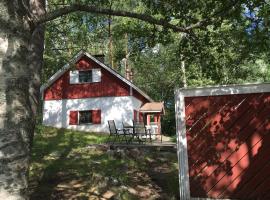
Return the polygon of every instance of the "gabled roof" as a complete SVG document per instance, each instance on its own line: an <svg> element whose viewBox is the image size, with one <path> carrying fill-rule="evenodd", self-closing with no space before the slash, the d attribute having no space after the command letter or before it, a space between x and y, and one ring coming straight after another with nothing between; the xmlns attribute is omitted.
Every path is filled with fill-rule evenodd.
<svg viewBox="0 0 270 200"><path fill-rule="evenodd" d="M161 113L165 114L164 103L162 102L151 102L149 103L145 103L139 110L140 112L145 113Z"/></svg>
<svg viewBox="0 0 270 200"><path fill-rule="evenodd" d="M43 92L50 86L60 77L67 71L77 62L84 56L86 56L106 70L127 84L151 102L153 102L153 100L144 92L120 74L108 66L101 62L93 56L83 50L82 50L72 58L70 62L66 64L51 77L46 83L41 86L40 91L43 98Z"/></svg>

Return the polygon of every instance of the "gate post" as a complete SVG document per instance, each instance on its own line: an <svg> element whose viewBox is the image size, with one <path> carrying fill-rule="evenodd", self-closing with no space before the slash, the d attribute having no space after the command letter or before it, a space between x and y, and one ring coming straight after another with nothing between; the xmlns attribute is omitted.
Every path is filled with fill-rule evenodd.
<svg viewBox="0 0 270 200"><path fill-rule="evenodd" d="M186 133L185 118L185 109L184 94L178 89L179 90L175 90L175 98L176 106L175 104L176 126L177 146L178 161L179 167L179 183L180 199L182 200L186 200L190 199L190 192L189 175L188 164L187 143Z"/></svg>

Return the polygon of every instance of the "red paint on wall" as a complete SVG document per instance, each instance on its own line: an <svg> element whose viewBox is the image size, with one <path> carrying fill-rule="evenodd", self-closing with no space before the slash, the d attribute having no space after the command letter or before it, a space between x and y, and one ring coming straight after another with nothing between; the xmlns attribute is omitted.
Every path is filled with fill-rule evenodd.
<svg viewBox="0 0 270 200"><path fill-rule="evenodd" d="M72 125L77 125L78 123L78 111L70 111L69 118L69 124Z"/></svg>
<svg viewBox="0 0 270 200"><path fill-rule="evenodd" d="M129 86L125 84L120 80L112 75L104 69L101 69L102 76L101 78L101 82L93 83L73 84L69 84L69 71L62 76L53 84L45 90L44 97L45 100L71 99L84 98L114 96L129 96Z"/></svg>
<svg viewBox="0 0 270 200"><path fill-rule="evenodd" d="M158 117L160 116L156 115L154 117L154 122L158 122Z"/></svg>
<svg viewBox="0 0 270 200"><path fill-rule="evenodd" d="M101 110L92 110L92 123L95 124L100 124L101 122Z"/></svg>
<svg viewBox="0 0 270 200"><path fill-rule="evenodd" d="M143 122L144 120L143 113L139 113L139 122Z"/></svg>
<svg viewBox="0 0 270 200"><path fill-rule="evenodd" d="M138 120L138 112L139 111L135 110L133 112L133 119L136 123Z"/></svg>
<svg viewBox="0 0 270 200"><path fill-rule="evenodd" d="M87 57L82 57L76 64L76 69L81 70L87 70L97 68L101 68L101 82L92 83L74 84L69 84L69 71L66 72L57 80L49 87L44 91L44 99L47 100L73 99L82 98L103 97L118 96L130 96L130 86L109 72ZM139 93L133 89L133 96L140 100L144 103L149 102L146 98Z"/></svg>
<svg viewBox="0 0 270 200"><path fill-rule="evenodd" d="M83 56L76 64L76 66L75 64L77 70L87 70L95 68L99 68L100 67L97 63L93 61L89 58L87 56Z"/></svg>
<svg viewBox="0 0 270 200"><path fill-rule="evenodd" d="M151 119L151 115L150 114L146 114L147 118L147 123L145 124L150 125Z"/></svg>
<svg viewBox="0 0 270 200"><path fill-rule="evenodd" d="M270 164L269 158L270 148L270 93L264 94L247 94L201 97L185 97L186 113L186 122L188 149L188 156L191 197L224 198L247 199L265 199L269 193L270 187L266 187L270 182L269 174Z"/></svg>
<svg viewBox="0 0 270 200"><path fill-rule="evenodd" d="M148 100L138 92L137 91L133 89L133 96L140 100L142 103L142 105L150 101Z"/></svg>

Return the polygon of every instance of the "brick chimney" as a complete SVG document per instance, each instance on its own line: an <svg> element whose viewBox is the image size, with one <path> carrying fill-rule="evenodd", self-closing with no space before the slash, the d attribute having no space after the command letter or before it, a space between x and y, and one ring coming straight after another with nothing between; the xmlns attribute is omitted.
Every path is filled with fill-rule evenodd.
<svg viewBox="0 0 270 200"><path fill-rule="evenodd" d="M126 70L125 68L125 75L126 79L132 82L133 80L134 73L133 69L131 69L127 68Z"/></svg>
<svg viewBox="0 0 270 200"><path fill-rule="evenodd" d="M133 82L134 72L134 70L132 68L130 71L130 76L129 74L130 78L130 81Z"/></svg>
<svg viewBox="0 0 270 200"><path fill-rule="evenodd" d="M104 63L105 59L105 55L103 54L98 54L94 55L95 58L101 62Z"/></svg>

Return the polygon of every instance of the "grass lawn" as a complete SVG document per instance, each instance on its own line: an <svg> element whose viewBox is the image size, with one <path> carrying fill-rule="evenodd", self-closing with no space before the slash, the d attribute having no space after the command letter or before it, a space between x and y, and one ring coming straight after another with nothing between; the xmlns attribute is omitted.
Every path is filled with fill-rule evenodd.
<svg viewBox="0 0 270 200"><path fill-rule="evenodd" d="M178 195L178 180L177 157L175 152L167 152L142 149L120 150L108 150L105 145L96 145L106 142L107 136L83 132L39 126L35 135L30 172L30 188L32 200L55 200L68 199L72 200L119 199L125 199L129 200L136 199L177 199Z"/></svg>

